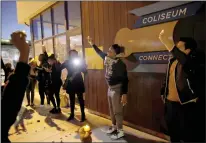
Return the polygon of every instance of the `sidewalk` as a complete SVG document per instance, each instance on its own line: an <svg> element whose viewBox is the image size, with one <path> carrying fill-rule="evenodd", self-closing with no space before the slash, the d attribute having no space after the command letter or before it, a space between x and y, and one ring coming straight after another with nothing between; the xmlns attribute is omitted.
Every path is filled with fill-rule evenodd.
<svg viewBox="0 0 206 143"><path fill-rule="evenodd" d="M77 132L80 127L87 124L92 128L92 141L95 142L131 142L131 143L135 142L144 143L167 142L167 141L131 128L126 126L124 128L126 135L124 138L117 141L112 141L104 132L111 124L111 122L104 118L91 114L86 110L86 114L87 120L84 124L79 122L81 115L78 105L75 114L76 112L76 120L70 122L66 121L69 115L69 108L62 108L62 114L57 115L53 115L48 112L53 107L49 106L41 107L38 106L39 102L39 97L36 92L35 101L36 107L32 108L28 106L24 117L24 124L27 131L23 131L19 126L19 133L16 132L13 126L8 134L10 134L9 139L13 142L80 142L79 136ZM24 100L23 106L27 105L26 104L26 100Z"/></svg>

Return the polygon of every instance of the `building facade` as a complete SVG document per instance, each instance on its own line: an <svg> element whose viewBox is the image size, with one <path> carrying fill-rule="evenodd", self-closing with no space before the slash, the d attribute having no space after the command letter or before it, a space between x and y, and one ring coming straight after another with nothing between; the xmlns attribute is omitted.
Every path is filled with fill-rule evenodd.
<svg viewBox="0 0 206 143"><path fill-rule="evenodd" d="M202 16L205 11L203 10L199 12L200 14L181 17L174 19L169 18L165 21L159 18L159 22L148 25L155 20L154 16L151 18L143 19L143 22L147 22L146 26L135 27L137 21L141 16L135 15L134 10L139 9L138 13L149 11L154 14L158 11L165 10L164 4L160 4L159 7L152 6L157 2L119 2L89 1L76 1L54 2L50 1L38 2L30 2L18 1L17 6L19 23L24 23L31 26L33 53L37 57L41 52L41 45L44 44L47 48L48 52L56 54L61 63L67 59L68 51L72 49L76 49L82 57L86 59L88 66L88 73L85 77L86 93L86 106L92 113L109 118L109 113L107 99L107 86L104 77L103 61L97 56L87 42L87 36L92 37L95 44L99 46L103 51L107 51L114 42L125 46L126 50L126 56L125 61L128 68L129 83L128 104L124 110L124 114L125 124L130 126L165 138L166 128L164 121L164 106L160 97L160 89L165 73L166 66L168 58L168 53L161 53L166 51L164 46L160 44L157 36L162 29L166 29L168 36L175 42L178 36L187 35L195 37L202 48L204 40L201 35L202 33L200 27L204 27ZM193 32L184 28L185 21L196 21L192 24L186 26L187 29L194 28ZM170 3L171 7L166 7L168 9L184 4L175 4ZM151 53L157 55L154 61L151 59ZM179 29L177 36L173 33ZM183 9L180 16L185 14ZM33 7L28 11L29 6ZM26 14L23 13L28 10Z"/></svg>

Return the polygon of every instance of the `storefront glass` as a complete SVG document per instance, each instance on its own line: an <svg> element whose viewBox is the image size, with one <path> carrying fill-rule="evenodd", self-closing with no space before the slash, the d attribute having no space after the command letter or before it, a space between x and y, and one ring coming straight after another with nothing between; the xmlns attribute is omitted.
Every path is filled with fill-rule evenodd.
<svg viewBox="0 0 206 143"><path fill-rule="evenodd" d="M55 38L55 47L54 45L55 49L55 52L58 59L61 63L65 61L67 58L67 52L66 39L66 35L62 35Z"/></svg>
<svg viewBox="0 0 206 143"><path fill-rule="evenodd" d="M71 36L70 39L70 49L75 49L77 52L78 50L79 56L83 57L83 53L82 42L82 35L77 35L75 36Z"/></svg>
<svg viewBox="0 0 206 143"><path fill-rule="evenodd" d="M50 39L44 40L43 43L45 45L47 52L49 55L53 53L54 53L53 48L53 40L51 37Z"/></svg>
<svg viewBox="0 0 206 143"><path fill-rule="evenodd" d="M42 42L40 41L36 42L34 44L35 55L33 56L35 56L35 60L39 61L38 60L38 56L42 53Z"/></svg>
<svg viewBox="0 0 206 143"><path fill-rule="evenodd" d="M43 28L43 32L44 38L51 37L52 35L52 25L51 14L51 10L50 9L46 11L47 12L42 13L42 18Z"/></svg>
<svg viewBox="0 0 206 143"><path fill-rule="evenodd" d="M39 40L43 37L40 36L42 35L41 32L41 27L40 16L37 17L32 20L32 22L33 28L32 26L33 30L34 40L37 41L35 40Z"/></svg>
<svg viewBox="0 0 206 143"><path fill-rule="evenodd" d="M81 27L81 14L80 5L80 1L69 1L67 2L68 8L68 13L69 25L69 29L78 28L76 27Z"/></svg>
<svg viewBox="0 0 206 143"><path fill-rule="evenodd" d="M66 24L65 16L65 12L64 3L62 2L58 4L53 7L54 24L54 31L55 35L62 33L64 33L66 31L65 22Z"/></svg>

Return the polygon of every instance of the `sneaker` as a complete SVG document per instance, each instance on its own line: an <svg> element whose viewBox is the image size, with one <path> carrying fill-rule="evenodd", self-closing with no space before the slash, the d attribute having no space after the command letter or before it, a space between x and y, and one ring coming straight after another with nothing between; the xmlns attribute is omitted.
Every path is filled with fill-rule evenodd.
<svg viewBox="0 0 206 143"><path fill-rule="evenodd" d="M57 113L61 113L61 108L58 108L57 111Z"/></svg>
<svg viewBox="0 0 206 143"><path fill-rule="evenodd" d="M55 108L53 108L53 109L49 111L49 112L53 114L57 113L57 109Z"/></svg>
<svg viewBox="0 0 206 143"><path fill-rule="evenodd" d="M73 120L74 119L74 115L71 114L67 120L68 121Z"/></svg>
<svg viewBox="0 0 206 143"><path fill-rule="evenodd" d="M110 138L113 140L117 140L123 137L124 137L124 131L122 130L118 130L116 133L112 134Z"/></svg>
<svg viewBox="0 0 206 143"><path fill-rule="evenodd" d="M116 130L117 129L113 126L109 128L106 132L107 134L111 134L115 132Z"/></svg>

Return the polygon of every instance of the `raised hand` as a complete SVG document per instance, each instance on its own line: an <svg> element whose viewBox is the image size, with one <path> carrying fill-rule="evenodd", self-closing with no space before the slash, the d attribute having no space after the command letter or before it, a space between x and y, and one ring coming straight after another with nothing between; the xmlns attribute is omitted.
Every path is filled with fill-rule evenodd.
<svg viewBox="0 0 206 143"><path fill-rule="evenodd" d="M163 44L164 44L168 51L171 51L173 49L174 45L168 38L169 37L166 37L164 30L162 30L159 35L159 38L162 43Z"/></svg>
<svg viewBox="0 0 206 143"><path fill-rule="evenodd" d="M92 45L93 45L92 38L91 39L88 35L87 39L89 44Z"/></svg>
<svg viewBox="0 0 206 143"><path fill-rule="evenodd" d="M14 43L14 46L18 49L20 53L20 57L19 60L20 62L24 62L26 63L28 62L29 52L29 46L26 42L26 33L22 31L15 31L17 32L13 32L11 35L11 41L13 45Z"/></svg>
<svg viewBox="0 0 206 143"><path fill-rule="evenodd" d="M45 45L42 45L42 49L43 53L46 52L46 49Z"/></svg>

